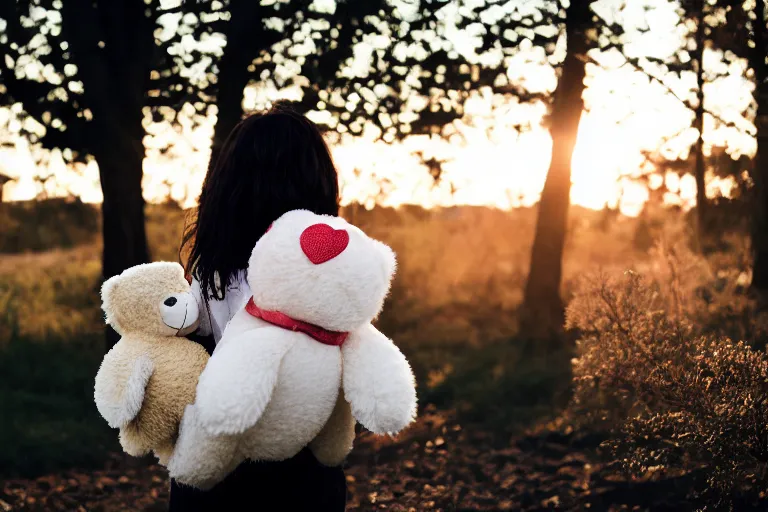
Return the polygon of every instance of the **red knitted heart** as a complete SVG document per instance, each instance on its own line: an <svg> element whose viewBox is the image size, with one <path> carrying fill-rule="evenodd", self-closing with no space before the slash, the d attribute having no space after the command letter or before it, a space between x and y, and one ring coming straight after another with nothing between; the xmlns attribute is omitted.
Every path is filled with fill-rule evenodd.
<svg viewBox="0 0 768 512"><path fill-rule="evenodd" d="M326 224L315 224L305 229L300 236L300 242L302 250L311 262L316 265L329 261L343 252L347 247L349 243L349 233L345 230L335 230L330 226Z"/></svg>

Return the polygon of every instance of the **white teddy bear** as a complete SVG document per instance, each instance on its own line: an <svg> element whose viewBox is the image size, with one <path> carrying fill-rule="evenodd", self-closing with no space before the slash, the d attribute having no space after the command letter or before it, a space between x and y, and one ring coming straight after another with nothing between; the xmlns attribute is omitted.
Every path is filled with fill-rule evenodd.
<svg viewBox="0 0 768 512"><path fill-rule="evenodd" d="M381 310L397 265L392 249L368 236L339 217L321 216L300 209L283 215L256 244L249 262L247 280L254 295L245 308L234 315L199 380L195 404L186 408L174 454L169 463L170 475L180 482L207 490L220 481L243 460L282 460L292 457L308 444L319 459L340 462L351 448L352 439L344 435L344 407L366 428L377 434L395 433L406 427L416 416L416 396L414 378L408 362L396 346L370 324Z"/></svg>

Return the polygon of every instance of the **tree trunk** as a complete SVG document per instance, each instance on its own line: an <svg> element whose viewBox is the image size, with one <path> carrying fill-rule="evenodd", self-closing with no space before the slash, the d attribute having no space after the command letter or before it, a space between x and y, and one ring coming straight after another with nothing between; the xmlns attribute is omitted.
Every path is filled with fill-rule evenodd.
<svg viewBox="0 0 768 512"><path fill-rule="evenodd" d="M264 33L259 14L259 3L251 0L233 0L230 4L231 18L227 25L226 42L223 55L219 64L218 85L216 98L217 120L214 129L209 167L213 167L228 136L243 117L243 109L242 104L245 88L248 84L250 76L248 67L263 47L271 45L271 41L261 41Z"/></svg>
<svg viewBox="0 0 768 512"><path fill-rule="evenodd" d="M696 212L697 216L697 229L700 241L708 231L708 205L706 193L705 173L706 167L703 146L704 94L704 68L703 64L704 50L706 38L704 18L704 1L699 1L697 7L697 29L695 37L696 49L693 53L692 58L696 66L697 88L697 102L693 126L699 132L694 146L695 160L695 167L694 172L697 190Z"/></svg>
<svg viewBox="0 0 768 512"><path fill-rule="evenodd" d="M249 79L247 68L252 60L244 55L242 51L232 50L228 42L220 63L218 80L219 84L216 105L218 110L216 123L214 129L209 167L213 166L218 158L222 147L228 136L243 117L243 109L242 104L244 90L248 83Z"/></svg>
<svg viewBox="0 0 768 512"><path fill-rule="evenodd" d="M116 156L104 159L98 159L104 200L102 204L104 246L103 251L103 277L107 279L133 266L150 261L145 229L144 202L141 189L142 169L142 159L140 154L128 153L122 157Z"/></svg>
<svg viewBox="0 0 768 512"><path fill-rule="evenodd" d="M752 180L754 184L753 195L753 216L752 231L753 269L752 287L764 300L768 300L768 64L766 64L766 52L768 48L768 32L765 21L767 13L765 0L756 0L756 10L757 18L754 29L755 47L752 53L751 64L755 73L756 86L755 97L757 104L757 111L755 123L757 128L757 148L752 171Z"/></svg>
<svg viewBox="0 0 768 512"><path fill-rule="evenodd" d="M144 152L141 136L132 138L128 133L144 133L139 119L137 128L142 131L127 130L124 123L112 134L105 134L104 141L113 140L114 144L106 144L106 150L95 151L100 173L100 181L103 194L102 215L103 249L102 258L103 278L107 279L120 273L127 268L150 261L145 228L144 201L141 187ZM106 349L108 352L120 338L109 326L106 333Z"/></svg>
<svg viewBox="0 0 768 512"><path fill-rule="evenodd" d="M92 152L99 166L100 181L103 194L102 213L103 251L102 274L105 280L130 267L150 261L145 231L144 204L141 187L144 152L143 141L145 131L142 125L146 86L149 80L154 49L154 21L147 16L145 3L129 0L115 0L96 2L89 0L68 0L62 3L62 30L70 46L70 50L85 90L84 99L94 119L89 125ZM111 328L106 329L106 349L110 349L119 338Z"/></svg>
<svg viewBox="0 0 768 512"><path fill-rule="evenodd" d="M591 20L591 2L580 2L572 1L566 12L567 51L553 101L550 117L550 132L553 142L551 163L539 203L536 230L532 251L530 270L525 291L521 322L524 336L534 339L556 339L563 330L564 308L560 293L563 251L567 227L571 180L571 163L584 103L582 98L585 74L585 59L589 46L585 32Z"/></svg>

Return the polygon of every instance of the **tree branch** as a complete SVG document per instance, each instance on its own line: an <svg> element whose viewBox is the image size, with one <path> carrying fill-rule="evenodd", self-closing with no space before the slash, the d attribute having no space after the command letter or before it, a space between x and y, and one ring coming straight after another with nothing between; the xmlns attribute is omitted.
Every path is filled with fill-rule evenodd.
<svg viewBox="0 0 768 512"><path fill-rule="evenodd" d="M624 55L625 63L637 71L641 72L648 77L651 81L656 83L662 87L666 92L674 97L688 109L692 110L693 108L688 101L681 98L660 78L652 74L645 69L638 63L637 59L630 59ZM754 130L738 126L736 122L732 121L728 121L724 119L718 114L709 109L705 108L705 113L709 115L726 127L732 127L754 137ZM593 58L589 57L589 61L601 67L603 66Z"/></svg>

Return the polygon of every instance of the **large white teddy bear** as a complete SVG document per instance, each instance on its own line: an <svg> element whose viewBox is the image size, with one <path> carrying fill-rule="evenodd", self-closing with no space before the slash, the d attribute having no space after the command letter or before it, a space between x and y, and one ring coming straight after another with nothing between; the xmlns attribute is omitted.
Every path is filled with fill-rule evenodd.
<svg viewBox="0 0 768 512"><path fill-rule="evenodd" d="M195 403L186 409L176 448L168 466L171 476L181 482L207 490L220 481L243 460L281 460L291 458L307 445L317 452L350 451L351 439L344 439L344 406L364 427L377 434L393 434L405 428L416 416L416 396L414 378L407 360L391 341L370 324L381 310L397 265L392 250L342 219L297 209L280 217L257 243L250 258L247 279L254 297L232 318L200 378ZM332 425L340 424L341 441Z"/></svg>

